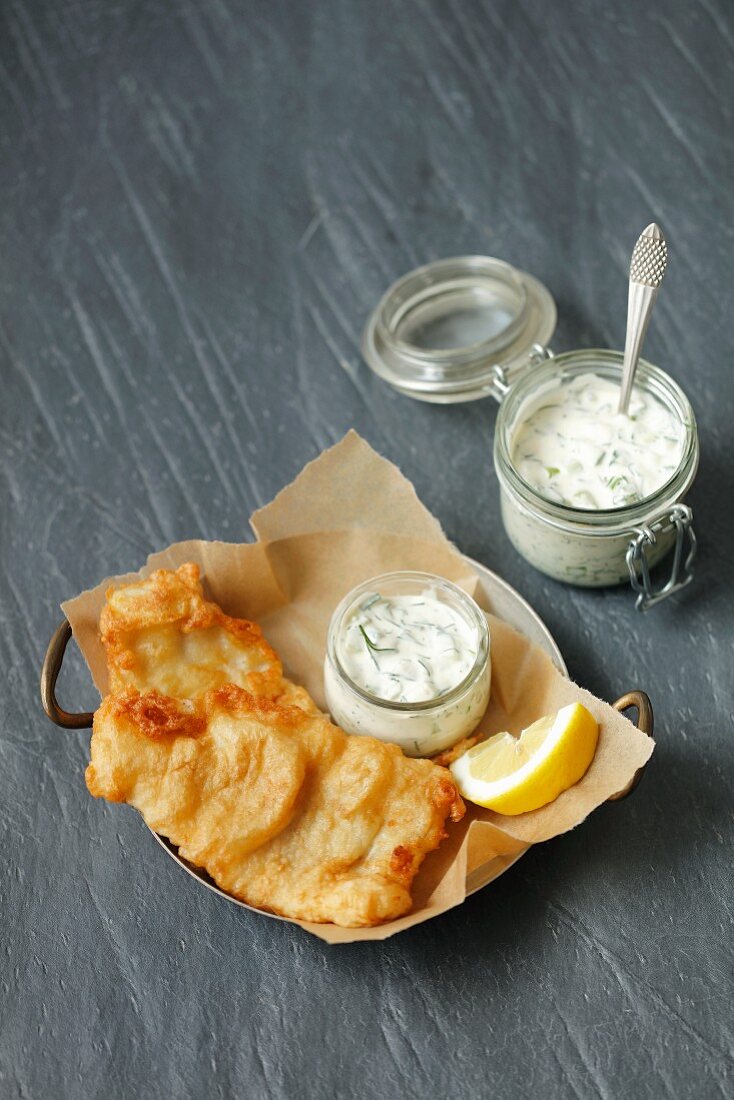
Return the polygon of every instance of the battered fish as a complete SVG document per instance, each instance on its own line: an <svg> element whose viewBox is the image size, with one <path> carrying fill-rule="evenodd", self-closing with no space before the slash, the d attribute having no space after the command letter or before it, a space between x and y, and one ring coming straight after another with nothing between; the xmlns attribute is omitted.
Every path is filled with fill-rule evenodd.
<svg viewBox="0 0 734 1100"><path fill-rule="evenodd" d="M446 819L460 820L465 808L449 773L426 760L407 759L398 747L367 737L348 736L320 713L306 692L283 678L280 663L254 624L231 619L203 598L196 566L182 566L175 574L161 571L127 588L110 591L100 624L109 659L111 691L95 715L87 782L92 795L135 805L151 828L170 839L188 861L204 868L223 889L255 906L291 917L352 927L377 924L406 913L411 907L410 887L424 856L442 841Z"/></svg>
<svg viewBox="0 0 734 1100"><path fill-rule="evenodd" d="M255 623L229 617L215 604L204 599L198 565L187 563L172 571L159 569L143 581L107 590L107 601L100 618L100 636L106 651L110 691L115 692L132 686L141 692L155 690L175 698L197 698L210 689L233 683L259 696L273 697L283 690L281 663Z"/></svg>

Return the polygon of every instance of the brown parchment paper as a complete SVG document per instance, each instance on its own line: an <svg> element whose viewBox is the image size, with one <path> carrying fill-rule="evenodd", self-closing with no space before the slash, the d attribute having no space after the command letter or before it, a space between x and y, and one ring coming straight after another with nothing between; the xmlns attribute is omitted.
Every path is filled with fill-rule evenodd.
<svg viewBox="0 0 734 1100"><path fill-rule="evenodd" d="M418 499L410 482L353 431L309 465L271 503L254 514L251 521L257 542L236 544L196 540L177 543L150 557L138 573L110 578L62 605L100 694L108 690L105 662L97 626L107 587L193 560L201 566L208 594L230 614L258 621L283 661L288 676L305 686L319 705L325 708L322 674L328 624L335 605L355 585L376 574L397 569L420 569L452 579L482 601L477 576ZM407 916L376 928L355 929L293 921L329 943L384 939L464 901L468 882L499 873L530 845L572 829L607 798L623 790L651 754L654 743L614 709L562 676L547 655L506 623L489 614L492 661L492 695L480 729L487 735L504 728L515 734L539 716L577 699L585 704L601 724L597 756L583 779L549 806L514 818L471 807L460 825L450 826L448 839L425 862L414 884L414 907Z"/></svg>

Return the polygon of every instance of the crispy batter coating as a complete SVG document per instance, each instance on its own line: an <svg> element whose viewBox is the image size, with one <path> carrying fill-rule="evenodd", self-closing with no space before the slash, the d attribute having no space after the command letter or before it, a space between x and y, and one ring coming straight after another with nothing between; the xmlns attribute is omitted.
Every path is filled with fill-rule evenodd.
<svg viewBox="0 0 734 1100"><path fill-rule="evenodd" d="M133 687L141 692L155 690L175 698L196 698L205 692L228 683L234 683L257 695L272 696L282 689L282 667L277 655L268 644L257 624L225 615L217 605L204 599L197 565L188 562L175 571L157 570L143 581L107 590L107 601L100 618L100 635L106 651L111 692Z"/></svg>
<svg viewBox="0 0 734 1100"><path fill-rule="evenodd" d="M446 768L486 736L482 732L477 732L462 739L454 745L431 757L433 763Z"/></svg>
<svg viewBox="0 0 734 1100"><path fill-rule="evenodd" d="M428 761L406 758L398 747L370 738L347 735L320 713L304 690L282 679L277 665L279 681L267 680L272 694L263 693L263 679L255 679L256 690L229 681L201 691L201 667L217 681L216 658L202 660L199 645L193 673L187 662L192 647L177 650L177 662L166 660L165 683L198 690L192 696L163 694L158 669L141 659L140 637L151 624L191 636L212 631L211 608L229 623L235 623L202 599L197 574L182 578L189 592L196 586L206 613L199 618L200 605L169 578L181 576L160 571L121 598L113 591L102 619L103 638L117 671L121 652L133 653L133 662L124 671L138 678L107 696L95 716L87 783L92 795L135 805L149 825L177 845L182 856L205 869L223 889L257 907L301 919L352 926L373 925L396 917L411 909L410 887L424 856L442 841L446 819L459 820L465 810L450 773ZM272 654L253 623L222 627L234 637L253 639L255 652ZM226 664L226 676L234 669L246 682L252 668L239 661ZM211 642L218 656L223 652L220 636ZM109 607L114 600L116 622L111 630ZM179 605L169 593L183 597Z"/></svg>
<svg viewBox="0 0 734 1100"><path fill-rule="evenodd" d="M252 905L301 919L353 926L374 924L398 916L411 908L410 885L425 854L440 844L447 816L457 819L464 807L448 774L427 761L405 758L399 748L367 737L349 737L319 714L254 696L231 684L193 702L128 691L106 697L95 717L87 783L92 795L135 805L149 825L177 845L182 856L207 870L221 887Z"/></svg>
<svg viewBox="0 0 734 1100"><path fill-rule="evenodd" d="M107 696L95 715L91 748L91 761L86 772L87 786L93 795L133 805L140 810L148 825L179 845L182 856L202 866L216 866L225 851L229 860L237 861L283 829L290 820L305 777L306 754L287 728L276 729L260 720L270 704L247 694L252 711L240 721L232 723L226 693L243 691L228 685L196 701L176 700L153 692L142 695L131 689Z"/></svg>

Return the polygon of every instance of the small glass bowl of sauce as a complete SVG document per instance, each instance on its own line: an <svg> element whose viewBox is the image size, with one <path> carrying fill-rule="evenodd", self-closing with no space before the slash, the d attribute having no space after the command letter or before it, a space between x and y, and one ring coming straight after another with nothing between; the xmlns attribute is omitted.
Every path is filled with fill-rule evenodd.
<svg viewBox="0 0 734 1100"><path fill-rule="evenodd" d="M471 597L449 581L431 574L405 571L380 575L354 588L336 608L329 627L324 672L326 698L334 721L348 733L368 735L399 745L408 756L430 756L452 746L476 728L488 705L491 678L490 639L486 617Z"/></svg>

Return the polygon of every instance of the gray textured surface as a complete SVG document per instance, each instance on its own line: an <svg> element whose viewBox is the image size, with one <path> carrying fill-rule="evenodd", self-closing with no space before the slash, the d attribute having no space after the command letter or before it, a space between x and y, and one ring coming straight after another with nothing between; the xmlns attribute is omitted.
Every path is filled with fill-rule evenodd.
<svg viewBox="0 0 734 1100"><path fill-rule="evenodd" d="M734 18L729 0L689 3L395 2L55 2L6 0L0 34L0 463L1 765L2 906L0 1092L3 1097L189 1096L310 1097L731 1097L732 646L732 367ZM458 544L513 582L552 626L574 675L606 698L637 684L649 690L658 713L659 747L645 783L629 803L605 808L573 834L535 849L498 883L446 916L386 943L330 949L296 930L228 906L176 869L131 811L90 800L82 783L89 735L56 732L39 710L37 672L61 599L180 537L244 537L249 513L351 425L402 467ZM667 232L672 260L645 351L689 387L701 423L702 467L692 496L701 542L698 583L682 598L642 619L625 591L586 593L563 588L532 572L512 551L501 528L490 459L493 405L429 408L395 395L361 365L357 337L366 314L388 282L417 262L463 252L494 253L534 272L554 291L560 310L556 349L623 343L627 264L636 233L655 216ZM64 674L64 699L76 706L95 702L79 661Z"/></svg>

